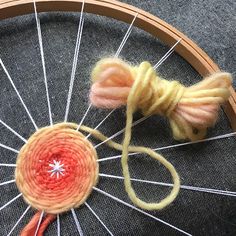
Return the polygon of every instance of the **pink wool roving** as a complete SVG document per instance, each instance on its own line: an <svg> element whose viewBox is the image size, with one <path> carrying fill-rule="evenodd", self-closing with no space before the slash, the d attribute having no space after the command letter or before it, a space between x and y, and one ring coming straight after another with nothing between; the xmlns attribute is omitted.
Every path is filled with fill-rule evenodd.
<svg viewBox="0 0 236 236"><path fill-rule="evenodd" d="M230 97L229 88L232 82L230 73L220 72L211 75L193 86L185 87L177 81L168 81L159 77L148 62L143 62L138 66L132 66L120 59L114 58L107 58L99 61L96 65L92 73L92 80L93 82L90 93L90 100L93 105L100 108L109 108L114 109L126 105L129 100L131 105L135 107L135 110L140 110L146 116L156 114L168 116L174 137L179 140L185 139L196 140L205 136L207 127L213 126L217 119L220 105ZM135 94L135 98L129 98L131 89L136 89L132 96Z"/></svg>

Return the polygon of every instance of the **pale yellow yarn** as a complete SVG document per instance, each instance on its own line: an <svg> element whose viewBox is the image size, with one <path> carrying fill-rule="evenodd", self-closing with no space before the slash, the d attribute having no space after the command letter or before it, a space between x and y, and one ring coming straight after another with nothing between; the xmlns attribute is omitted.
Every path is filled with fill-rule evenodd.
<svg viewBox="0 0 236 236"><path fill-rule="evenodd" d="M128 161L129 146L131 138L131 133L133 118L133 114L138 108L141 109L144 115L150 115L156 113L155 108L159 106L162 101L158 100L150 107L145 103L150 102L150 98L154 93L150 94L150 83L151 83L157 79L156 74L149 62L143 62L139 67L134 69L134 73L137 73L135 79L134 83L130 91L127 102L126 119L126 124L123 144L122 155L122 161L121 161L123 170L124 182L126 191L133 203L143 209L150 210L158 210L162 209L174 201L174 200L178 194L180 186L180 179L175 169L171 163L167 161L164 157L148 148L144 147L141 149L143 154L144 153L149 155L153 158L159 161L168 169L172 176L173 180L174 186L170 194L164 199L158 203L152 203L146 202L138 198L133 188L131 183L129 170ZM176 91L174 87L181 85L177 81L174 85L169 87L169 91L162 91L171 98L169 100L174 100L174 104L178 103L179 98L183 91L180 89L178 93L171 94L172 91ZM164 95L161 99L168 101L168 97L167 99ZM170 113L171 111L172 105L166 113Z"/></svg>

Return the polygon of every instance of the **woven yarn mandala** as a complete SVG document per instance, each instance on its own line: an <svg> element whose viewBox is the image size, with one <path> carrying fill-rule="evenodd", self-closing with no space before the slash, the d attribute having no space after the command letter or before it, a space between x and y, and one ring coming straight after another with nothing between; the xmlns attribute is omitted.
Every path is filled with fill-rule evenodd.
<svg viewBox="0 0 236 236"><path fill-rule="evenodd" d="M37 210L55 214L64 212L74 208L78 208L87 198L92 190L92 187L96 185L98 178L98 169L97 154L92 144L87 140L83 134L73 129L73 124L62 124L64 123L40 129L30 137L28 141L21 149L17 159L16 176L16 183L26 202Z"/></svg>

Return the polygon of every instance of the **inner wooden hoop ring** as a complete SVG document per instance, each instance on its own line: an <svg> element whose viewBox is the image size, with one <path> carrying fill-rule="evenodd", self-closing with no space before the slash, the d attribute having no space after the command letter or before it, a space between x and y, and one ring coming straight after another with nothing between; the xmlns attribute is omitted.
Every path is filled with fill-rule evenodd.
<svg viewBox="0 0 236 236"><path fill-rule="evenodd" d="M134 25L148 32L170 46L172 45L181 38L181 42L176 46L175 51L180 55L200 74L204 77L212 73L219 71L219 67L215 64L207 54L192 41L182 33L167 23L149 13L146 12L140 9L124 3L114 0L86 0L84 11L90 13L97 14L113 18L127 23L131 22L137 12L138 14ZM32 0L0 0L0 19L3 19L26 14L32 13L34 12ZM83 0L37 0L37 8L38 12L59 11L81 11L81 8ZM236 93L232 86L230 89L231 96L225 106L224 109L231 123L232 127L236 130Z"/></svg>

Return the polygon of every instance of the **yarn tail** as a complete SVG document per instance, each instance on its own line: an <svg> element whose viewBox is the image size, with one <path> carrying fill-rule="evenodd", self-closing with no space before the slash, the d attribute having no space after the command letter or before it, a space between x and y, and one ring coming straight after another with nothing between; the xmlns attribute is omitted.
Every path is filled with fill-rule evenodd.
<svg viewBox="0 0 236 236"><path fill-rule="evenodd" d="M41 213L42 212L37 212L33 217L31 220L25 227L21 232L20 236L30 236L35 235L35 234L40 217ZM37 236L43 236L45 230L46 230L50 223L51 223L55 220L56 216L57 215L50 214L46 214L42 221L38 230Z"/></svg>

